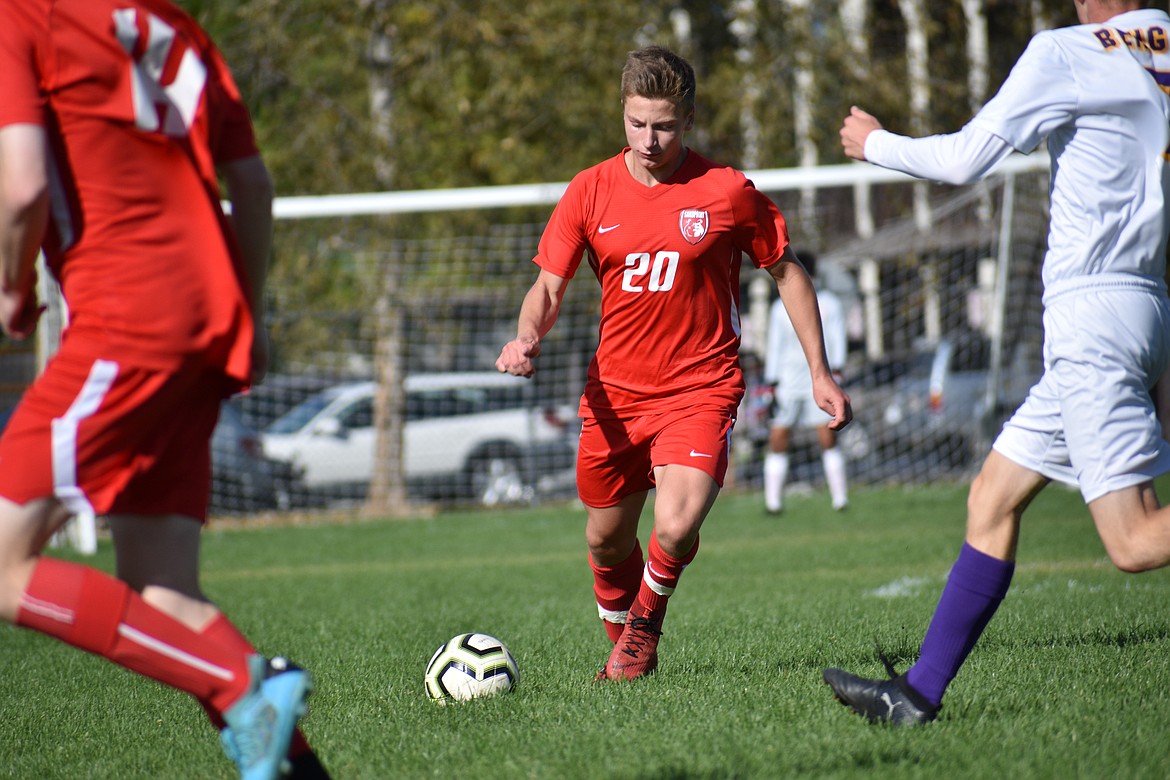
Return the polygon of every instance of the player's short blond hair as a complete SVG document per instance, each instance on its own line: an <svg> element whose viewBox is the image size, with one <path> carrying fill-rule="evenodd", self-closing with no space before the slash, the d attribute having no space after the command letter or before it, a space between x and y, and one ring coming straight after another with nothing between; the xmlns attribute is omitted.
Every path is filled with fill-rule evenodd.
<svg viewBox="0 0 1170 780"><path fill-rule="evenodd" d="M621 85L622 100L635 96L650 99L663 99L671 101L686 113L693 110L695 102L696 82L694 70L684 58L661 46L652 45L630 52L622 72Z"/></svg>

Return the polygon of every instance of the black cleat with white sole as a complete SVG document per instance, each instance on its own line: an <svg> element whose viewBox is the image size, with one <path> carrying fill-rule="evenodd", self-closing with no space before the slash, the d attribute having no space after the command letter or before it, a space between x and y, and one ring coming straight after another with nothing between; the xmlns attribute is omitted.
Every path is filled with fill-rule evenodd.
<svg viewBox="0 0 1170 780"><path fill-rule="evenodd" d="M923 724L937 719L939 709L928 702L906 682L905 674L883 680L863 678L835 668L824 669L822 680L831 687L838 701L867 718L870 722L887 723L894 726L909 726Z"/></svg>

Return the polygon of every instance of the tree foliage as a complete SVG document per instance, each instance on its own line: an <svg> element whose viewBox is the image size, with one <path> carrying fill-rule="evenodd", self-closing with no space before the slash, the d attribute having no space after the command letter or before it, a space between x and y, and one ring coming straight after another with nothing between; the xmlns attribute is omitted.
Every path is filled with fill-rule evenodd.
<svg viewBox="0 0 1170 780"><path fill-rule="evenodd" d="M618 87L624 53L649 41L671 46L689 56L700 76L696 145L713 158L739 165L742 152L740 120L744 67L729 29L733 4L694 0L580 3L534 0L519 4L495 0L183 0L182 4L206 25L222 48L253 111L261 142L283 195L365 191L380 187L371 159L380 154L393 160L395 190L558 181L616 152L623 145ZM762 89L757 112L767 131L760 166L781 167L795 165L791 98L795 51L811 45L817 67L819 150L822 162L840 162L836 131L850 103L864 103L895 129L906 129L905 31L896 0L872 0L870 7L870 60L861 71L854 70L833 3L814 3L814 41L799 40L783 3L762 2L751 62ZM956 129L967 118L965 26L959 0L929 3L933 130ZM986 0L994 91L1033 32L1033 5L1057 25L1075 21L1070 0ZM388 138L377 138L370 110L370 41L378 33L390 41L391 129ZM680 14L689 22L685 41L678 38Z"/></svg>
<svg viewBox="0 0 1170 780"><path fill-rule="evenodd" d="M244 3L231 0L185 0L181 4L204 24L224 53L252 113L260 144L282 195L357 191L370 189L369 154L371 148L370 117L366 86L365 51L369 37L354 3L337 0L252 0Z"/></svg>
<svg viewBox="0 0 1170 780"><path fill-rule="evenodd" d="M843 163L837 131L851 104L862 104L895 131L910 132L905 25L898 0L870 0L863 57L845 36L837 3L808 3L809 24L796 24L792 3L756 0L751 35L733 35L732 24L746 0L603 0L591 3L532 0L520 4L496 0L179 0L204 24L223 50L254 116L259 139L281 195L424 189L562 181L622 149L619 73L627 51L650 42L666 45L689 57L699 77L694 147L710 158L744 168L745 115L763 129L756 164L764 169L797 165L792 89L799 51L810 51L815 71L814 141L821 164ZM361 259L389 249L389 242L473 233L501 217L499 213L449 213L280 225L276 236L272 312L288 314L288 339L306 351L325 348L364 326L360 313L371 309L384 286L385 268ZM927 3L931 100L928 131L954 131L969 117L965 21L960 0ZM1056 25L1075 22L1072 0L985 0L990 59L989 98L1005 77L1041 18ZM400 281L417 292L456 285L491 287L485 275L458 273L444 261ZM332 327L300 321L293 314L322 309L339 313ZM540 222L549 212L545 207L507 214L507 221ZM382 103L370 99L376 89L384 89ZM756 91L747 90L749 68Z"/></svg>

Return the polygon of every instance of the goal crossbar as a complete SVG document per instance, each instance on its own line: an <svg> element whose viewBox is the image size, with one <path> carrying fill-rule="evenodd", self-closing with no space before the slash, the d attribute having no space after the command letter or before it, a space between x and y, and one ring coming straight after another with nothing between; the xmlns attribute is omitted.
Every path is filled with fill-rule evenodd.
<svg viewBox="0 0 1170 780"><path fill-rule="evenodd" d="M277 197L274 204L274 216L278 219L302 219L347 216L361 216L548 205L555 204L564 193L568 182L552 183L326 195ZM913 177L903 173L859 163L803 168L765 169L744 172L759 190L769 192L793 191L855 185L914 181ZM1004 160L996 172L1002 175L1047 169L1049 163L1047 154L1017 155Z"/></svg>

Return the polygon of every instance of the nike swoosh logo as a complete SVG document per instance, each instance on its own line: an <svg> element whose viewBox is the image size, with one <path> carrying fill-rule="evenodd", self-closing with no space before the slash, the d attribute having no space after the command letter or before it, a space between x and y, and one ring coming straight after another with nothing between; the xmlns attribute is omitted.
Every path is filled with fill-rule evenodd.
<svg viewBox="0 0 1170 780"><path fill-rule="evenodd" d="M619 227L620 227L620 223L610 226L599 226L598 231L599 234L607 233Z"/></svg>
<svg viewBox="0 0 1170 780"><path fill-rule="evenodd" d="M714 456L704 453L698 452L693 449L689 453L690 457L701 457L710 458Z"/></svg>

